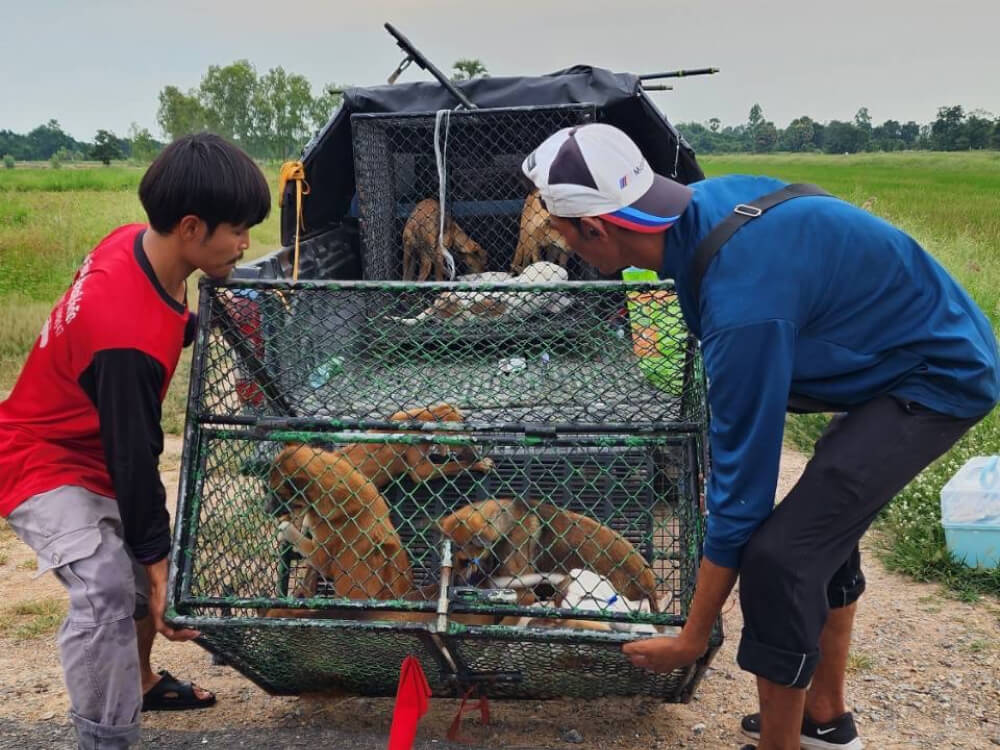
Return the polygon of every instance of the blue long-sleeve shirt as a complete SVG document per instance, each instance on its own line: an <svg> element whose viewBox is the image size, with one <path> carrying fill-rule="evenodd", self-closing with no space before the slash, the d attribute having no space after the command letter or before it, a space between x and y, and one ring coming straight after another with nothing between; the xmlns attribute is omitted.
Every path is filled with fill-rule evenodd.
<svg viewBox="0 0 1000 750"><path fill-rule="evenodd" d="M715 564L737 568L747 539L772 511L787 404L792 393L844 408L889 393L959 418L986 414L1000 398L1000 375L996 337L986 317L950 275L908 235L865 211L832 197L800 197L777 206L743 226L721 249L703 277L698 310L689 284L690 260L703 237L737 205L766 195L787 183L765 177L731 176L694 182L692 200L678 221L665 234L661 278L674 278L684 319L701 342L710 391L712 468L707 491L708 519L704 555Z"/></svg>

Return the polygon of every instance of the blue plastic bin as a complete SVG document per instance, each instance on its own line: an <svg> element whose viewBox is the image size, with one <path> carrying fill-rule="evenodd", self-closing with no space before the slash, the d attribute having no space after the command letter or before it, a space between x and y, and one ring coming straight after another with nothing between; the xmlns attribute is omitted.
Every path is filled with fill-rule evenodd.
<svg viewBox="0 0 1000 750"><path fill-rule="evenodd" d="M973 457L955 474L941 490L942 521L948 550L971 567L995 568L1000 566L1000 467L997 456Z"/></svg>

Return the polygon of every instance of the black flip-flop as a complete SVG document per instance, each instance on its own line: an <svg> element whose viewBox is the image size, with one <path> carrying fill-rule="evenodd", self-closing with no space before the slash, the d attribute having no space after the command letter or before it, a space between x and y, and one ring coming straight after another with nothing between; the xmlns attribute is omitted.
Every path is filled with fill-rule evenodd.
<svg viewBox="0 0 1000 750"><path fill-rule="evenodd" d="M216 704L216 698L214 693L203 699L197 696L192 683L179 681L166 670L160 670L161 679L143 696L142 711L190 710L206 708Z"/></svg>

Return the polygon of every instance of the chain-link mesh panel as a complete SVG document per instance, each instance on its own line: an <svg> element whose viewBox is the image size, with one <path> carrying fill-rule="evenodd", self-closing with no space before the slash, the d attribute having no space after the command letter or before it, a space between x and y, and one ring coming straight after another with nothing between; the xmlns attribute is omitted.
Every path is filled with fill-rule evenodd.
<svg viewBox="0 0 1000 750"><path fill-rule="evenodd" d="M396 624L391 628L374 624L339 623L332 621L272 621L248 620L238 617L225 618L177 618L179 623L196 623L202 635L198 642L272 694L297 694L305 692L341 691L356 695L391 696L396 694L401 663L409 654L418 658L435 695L448 695L451 688L442 680L441 670L431 650L426 647L427 631Z"/></svg>
<svg viewBox="0 0 1000 750"><path fill-rule="evenodd" d="M548 213L535 194L529 194L520 168L524 158L557 129L593 121L595 113L592 105L571 105L555 107L443 112L438 115L358 114L351 116L362 243L364 279L446 280L465 274L508 272L519 274L534 261L555 261L574 279L598 279L596 270L570 256L564 238L548 223ZM443 196L444 222L440 214Z"/></svg>
<svg viewBox="0 0 1000 750"><path fill-rule="evenodd" d="M435 697L457 697L472 687L493 698L544 699L559 697L592 698L610 696L648 696L672 702L687 701L709 658L704 656L694 665L661 675L632 667L621 651L622 637L614 634L553 632L542 634L520 633L499 628L451 626L446 634L436 636L415 626L391 626L318 620L260 622L238 617L229 619L180 617L177 624L199 628L203 635L198 641L273 695L331 691L361 695L390 697L396 694L400 665L407 655L417 656ZM716 630L710 642L710 655L718 646L722 635Z"/></svg>
<svg viewBox="0 0 1000 750"><path fill-rule="evenodd" d="M605 282L524 285L410 284L399 282L319 282L296 285L233 282L224 286L205 285L202 330L206 335L197 382L197 416L225 422L276 416L336 420L340 425L374 424L411 405L446 401L460 407L469 425L515 426L532 423L616 429L657 426L661 429L702 430L706 416L697 344L689 335L669 283L640 284Z"/></svg>
<svg viewBox="0 0 1000 750"><path fill-rule="evenodd" d="M222 608L264 611L283 607L340 611L363 602L367 610L398 609L397 621L420 620L435 609L445 580L453 611L525 625L551 617L598 618L598 629L631 631L641 622L673 625L681 622L691 595L701 532L696 501L700 470L695 440L690 437L585 436L553 440L501 435L386 433L317 433L204 430L186 478L194 502L184 504L179 607L186 612L217 612ZM442 404L424 417L445 423L456 415Z"/></svg>
<svg viewBox="0 0 1000 750"><path fill-rule="evenodd" d="M443 639L453 658L467 670L467 674L486 684L491 697L545 699L560 697L594 698L613 696L650 696L673 702L685 701L695 674L703 669L704 662L663 674L656 674L634 667L622 655L620 641L589 634L583 637L562 633L545 635L501 634L482 628L472 628L458 636L450 636ZM713 648L719 644L719 633L712 636Z"/></svg>

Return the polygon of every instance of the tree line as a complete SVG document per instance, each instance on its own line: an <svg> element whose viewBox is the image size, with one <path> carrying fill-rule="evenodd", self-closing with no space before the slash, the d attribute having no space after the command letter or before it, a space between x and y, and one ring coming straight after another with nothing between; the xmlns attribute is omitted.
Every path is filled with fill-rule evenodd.
<svg viewBox="0 0 1000 750"><path fill-rule="evenodd" d="M342 88L330 83L314 94L310 82L304 76L286 71L279 66L260 74L248 60L243 59L224 66L210 66L197 87L186 91L172 85L165 86L158 94L157 122L166 143L188 133L206 130L215 132L238 144L254 157L263 160L283 160L296 156L310 136L327 122L342 98ZM113 159L126 158L149 162L165 143L134 123L126 136L119 137L109 130L99 130L92 143L79 141L64 132L55 119L25 134L0 129L0 153L10 167L16 160L31 161L50 160L55 167L64 161L96 159L109 163ZM453 80L464 80L489 75L486 66L478 59L462 58L453 63Z"/></svg>
<svg viewBox="0 0 1000 750"><path fill-rule="evenodd" d="M942 151L957 151L991 149L1000 150L1000 118L979 109L968 112L960 105L938 107L936 118L931 123L919 124L912 120L904 123L890 119L878 125L874 125L867 107L860 107L852 121L819 122L808 116L797 117L782 130L766 119L760 104L753 104L746 123L725 127L717 117L702 123L693 122L677 123L677 127L697 153L724 153L739 152L766 153L778 151L799 152L850 153L920 149Z"/></svg>
<svg viewBox="0 0 1000 750"><path fill-rule="evenodd" d="M304 76L276 67L260 74L245 58L223 66L210 66L197 87L184 91L171 84L159 91L157 118L162 140L134 122L126 135L119 136L107 128L97 131L92 142L78 141L62 130L57 120L50 120L25 134L0 129L0 153L9 167L16 161L50 161L54 167L66 161L96 159L105 162L125 158L148 163L166 143L188 133L209 130L232 140L260 160L282 160L295 157L312 134L324 125L342 100L342 88L330 83L314 94L310 83ZM677 127L698 153L743 152L766 153L776 151L843 153L921 149L948 151L976 149L1000 149L1000 118L978 109L967 113L961 105L939 107L935 121L923 124L890 120L875 126L867 108L862 106L851 121L820 122L806 115L795 119L782 129L766 119L760 104L754 104L745 123L724 126L717 117L703 122L677 123ZM463 58L452 64L452 79L460 80L489 75L486 66L478 59Z"/></svg>

